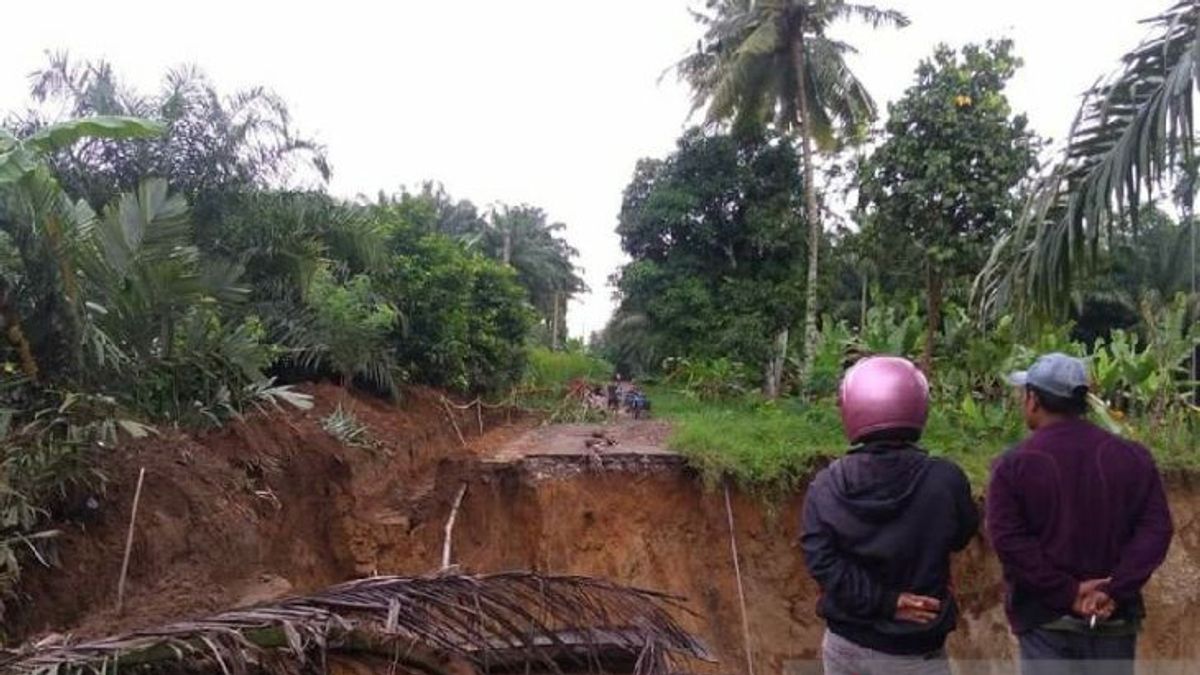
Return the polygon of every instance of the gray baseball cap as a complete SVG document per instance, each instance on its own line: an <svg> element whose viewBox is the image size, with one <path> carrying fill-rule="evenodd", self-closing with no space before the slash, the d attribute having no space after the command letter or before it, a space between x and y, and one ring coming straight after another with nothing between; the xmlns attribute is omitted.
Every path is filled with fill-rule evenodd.
<svg viewBox="0 0 1200 675"><path fill-rule="evenodd" d="M1028 370L1010 373L1005 377L1008 383L1015 386L1030 386L1049 394L1063 398L1074 398L1080 388L1087 389L1089 385L1087 368L1083 360L1058 352L1041 355Z"/></svg>

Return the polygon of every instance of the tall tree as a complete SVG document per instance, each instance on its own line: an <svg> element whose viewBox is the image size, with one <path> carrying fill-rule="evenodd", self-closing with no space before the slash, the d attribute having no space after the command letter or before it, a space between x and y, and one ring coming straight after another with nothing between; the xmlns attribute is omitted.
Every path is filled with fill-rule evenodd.
<svg viewBox="0 0 1200 675"><path fill-rule="evenodd" d="M772 344L781 329L795 321L800 300L799 265L804 250L803 233L796 225L800 195L794 179L797 167L795 150L786 138L761 137L756 140L691 130L678 141L677 150L665 159L642 159L625 191L618 230L623 248L633 260L615 276L621 304L606 335L621 367L654 367L653 357L729 358L746 363L774 363Z"/></svg>
<svg viewBox="0 0 1200 675"><path fill-rule="evenodd" d="M46 66L32 75L31 95L39 105L7 124L22 133L32 133L57 121L64 113L78 118L102 115L132 116L157 121L164 129L156 138L132 143L94 137L52 154L52 166L67 192L99 209L120 193L136 189L142 177L162 177L189 202L200 228L222 215L226 195L235 191L276 187L295 182L324 183L330 172L324 147L294 129L287 105L279 96L261 86L222 94L196 67L185 67L167 72L160 89L147 95L127 87L106 61L78 61L61 54L51 56Z"/></svg>
<svg viewBox="0 0 1200 675"><path fill-rule="evenodd" d="M548 332L549 345L556 350L565 334L566 301L587 289L573 262L580 254L559 235L567 227L562 223L549 221L547 214L540 208L527 205L512 206L500 205L492 211L481 241L484 250L489 256L513 267L517 272L518 281L529 291L531 302L538 311Z"/></svg>
<svg viewBox="0 0 1200 675"><path fill-rule="evenodd" d="M819 252L823 231L815 183L815 151L833 149L838 137L858 137L877 113L873 99L845 62L846 55L855 52L853 47L828 35L829 28L840 19L860 19L875 27L908 25L908 17L897 11L837 0L708 0L707 11L696 15L705 30L696 53L684 59L677 69L694 90L694 108L706 107L709 121L731 121L737 130L770 123L799 134L803 173L804 211L808 229L808 259L805 310L804 369L811 363L817 333ZM786 353L786 328L776 341ZM778 380L767 383L767 394L777 393Z"/></svg>
<svg viewBox="0 0 1200 675"><path fill-rule="evenodd" d="M566 227L562 222L551 222L544 209L526 204L516 205L498 204L482 215L471 201L453 199L440 184L425 181L419 191L404 190L397 195L381 195L373 206L377 212L390 214L425 232L445 235L481 252L490 258L515 269L519 283L526 289L530 302L540 314L547 346L557 349L565 336L567 302L588 289L574 262L580 253L561 236Z"/></svg>
<svg viewBox="0 0 1200 675"><path fill-rule="evenodd" d="M913 243L918 249L925 275L927 334L922 361L925 371L930 372L941 318L944 284L978 270L987 256L987 243L1010 228L1019 205L1015 188L1035 164L1036 141L1023 115L1013 115L1003 89L1021 63L1012 53L1011 40L964 46L961 54L943 44L916 68L917 81L890 109L883 142L860 167L860 207L866 210L885 258Z"/></svg>

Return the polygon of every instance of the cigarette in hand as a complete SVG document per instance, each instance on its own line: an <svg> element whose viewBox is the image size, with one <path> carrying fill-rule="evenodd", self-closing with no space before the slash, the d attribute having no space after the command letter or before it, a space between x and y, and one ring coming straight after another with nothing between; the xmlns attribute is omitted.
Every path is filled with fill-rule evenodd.
<svg viewBox="0 0 1200 675"><path fill-rule="evenodd" d="M1091 614L1089 618L1089 629L1095 629L1097 619L1097 615Z"/></svg>

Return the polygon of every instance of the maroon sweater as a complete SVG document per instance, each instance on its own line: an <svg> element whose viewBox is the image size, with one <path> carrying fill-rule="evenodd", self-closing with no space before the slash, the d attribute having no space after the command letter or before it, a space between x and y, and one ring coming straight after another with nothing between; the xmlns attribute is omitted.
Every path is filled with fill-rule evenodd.
<svg viewBox="0 0 1200 675"><path fill-rule="evenodd" d="M986 504L987 532L1003 566L1007 588L1006 607L1014 632L1022 633L1070 613L1080 580L1113 577L1107 591L1119 606L1114 618L1139 619L1144 613L1140 590L1165 557L1174 532L1161 479L1148 450L1081 419L1071 419L1040 428L994 463Z"/></svg>

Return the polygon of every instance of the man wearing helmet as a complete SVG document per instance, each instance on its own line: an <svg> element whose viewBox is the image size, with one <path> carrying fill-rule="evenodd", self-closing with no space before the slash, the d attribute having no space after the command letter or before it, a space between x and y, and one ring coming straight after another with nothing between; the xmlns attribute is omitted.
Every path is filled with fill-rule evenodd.
<svg viewBox="0 0 1200 675"><path fill-rule="evenodd" d="M988 491L987 516L989 537L1005 571L1007 615L1019 642L1023 673L1132 673L1138 627L1144 613L1140 589L1165 558L1174 531L1161 479L1149 451L1086 421L1088 381L1084 363L1070 356L1054 353L1040 357L1029 370L1011 374L1008 381L1022 390L1025 421L1033 433L995 462Z"/></svg>
<svg viewBox="0 0 1200 675"><path fill-rule="evenodd" d="M957 610L950 586L950 554L964 548L978 529L979 515L965 474L954 463L931 457L917 445L928 415L928 384L923 374L908 360L892 357L873 357L860 361L846 372L838 394L843 424L852 446L849 453L822 470L811 483L805 499L801 542L808 568L823 590L817 611L828 623L822 650L825 672L831 675L870 675L874 673L949 674L943 643L955 626Z"/></svg>

